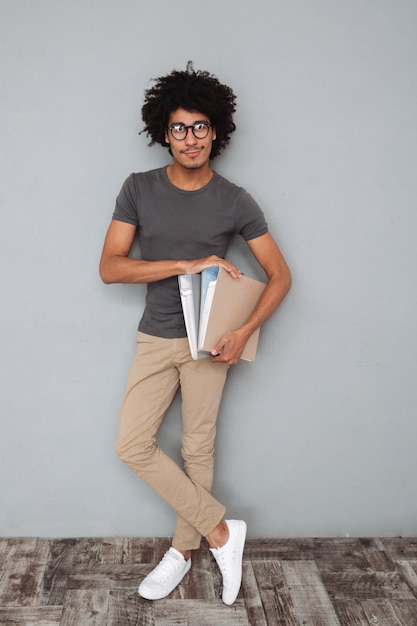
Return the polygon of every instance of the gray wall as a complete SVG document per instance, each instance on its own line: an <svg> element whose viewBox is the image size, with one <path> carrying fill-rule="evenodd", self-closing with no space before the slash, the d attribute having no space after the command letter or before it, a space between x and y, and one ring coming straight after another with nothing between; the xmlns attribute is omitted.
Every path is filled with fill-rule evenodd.
<svg viewBox="0 0 417 626"><path fill-rule="evenodd" d="M416 227L417 3L413 0L305 0L213 1L209 3L125 0L0 0L1 128L1 335L0 534L56 536L99 535L170 535L175 514L119 461L114 452L117 418L144 296L143 286L101 285L97 269L102 243L120 186L129 173L167 164L168 154L139 135L141 98L150 78L184 67L189 59L233 86L238 96L237 131L227 152L214 164L221 173L248 188L265 210L272 230L293 270L294 287L279 311L263 326L257 363L242 363L232 369L219 420L215 493L228 504L228 515L247 518L252 536L411 535L417 532L416 472ZM161 443L176 456L180 435L180 403L175 401L161 432ZM244 247L236 241L230 254L249 273L258 274Z"/></svg>

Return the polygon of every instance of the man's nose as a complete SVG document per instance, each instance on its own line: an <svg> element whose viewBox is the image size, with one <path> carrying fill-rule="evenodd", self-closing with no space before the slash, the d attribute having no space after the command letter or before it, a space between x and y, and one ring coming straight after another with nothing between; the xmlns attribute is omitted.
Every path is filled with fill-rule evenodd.
<svg viewBox="0 0 417 626"><path fill-rule="evenodd" d="M187 145L194 145L197 141L197 140L192 131L192 128L188 128L187 130L187 134L185 138L185 141Z"/></svg>

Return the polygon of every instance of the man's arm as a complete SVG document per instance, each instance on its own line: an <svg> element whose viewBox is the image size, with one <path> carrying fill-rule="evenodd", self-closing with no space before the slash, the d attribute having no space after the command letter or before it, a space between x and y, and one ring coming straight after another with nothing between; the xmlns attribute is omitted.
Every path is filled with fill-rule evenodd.
<svg viewBox="0 0 417 626"><path fill-rule="evenodd" d="M100 262L99 271L103 282L107 284L116 283L123 283L134 284L154 282L181 274L198 273L207 268L220 265L235 278L239 277L240 273L237 267L228 261L214 255L196 260L169 260L151 261L129 258L129 254L134 241L136 230L136 226L117 220L112 220L106 236Z"/></svg>
<svg viewBox="0 0 417 626"><path fill-rule="evenodd" d="M291 287L291 273L278 247L269 232L259 237L248 241L248 245L258 262L264 270L268 279L266 287L255 309L244 325L237 329L226 334L213 349L211 360L216 361L222 361L231 364L237 363L249 338L256 329L262 325L279 305Z"/></svg>

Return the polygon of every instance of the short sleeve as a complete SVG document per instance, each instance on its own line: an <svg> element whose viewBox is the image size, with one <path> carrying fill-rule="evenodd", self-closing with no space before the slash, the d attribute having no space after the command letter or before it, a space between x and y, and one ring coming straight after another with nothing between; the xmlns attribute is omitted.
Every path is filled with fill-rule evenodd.
<svg viewBox="0 0 417 626"><path fill-rule="evenodd" d="M124 182L119 194L116 199L115 209L113 215L113 219L131 224L137 226L139 222L138 215L138 193L133 174L131 174Z"/></svg>
<svg viewBox="0 0 417 626"><path fill-rule="evenodd" d="M259 206L249 193L242 188L239 194L236 206L236 216L239 234L247 241L256 238L265 234L268 232L268 226L263 212Z"/></svg>

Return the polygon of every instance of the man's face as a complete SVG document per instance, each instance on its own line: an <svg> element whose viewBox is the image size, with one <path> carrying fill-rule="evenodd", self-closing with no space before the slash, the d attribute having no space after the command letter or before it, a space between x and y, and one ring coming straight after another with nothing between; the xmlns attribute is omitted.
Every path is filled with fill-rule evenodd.
<svg viewBox="0 0 417 626"><path fill-rule="evenodd" d="M173 137L171 131L167 130L165 136L166 140L170 145L171 152L175 162L186 169L192 170L202 168L208 164L213 142L216 138L216 133L214 128L210 126L206 137L202 139L197 138L194 134L192 128L188 129L187 134L184 139L178 140ZM187 126L193 126L198 122L203 122L210 124L209 118L202 113L193 111L187 111L184 109L180 108L170 114L168 124L168 128L178 123Z"/></svg>

